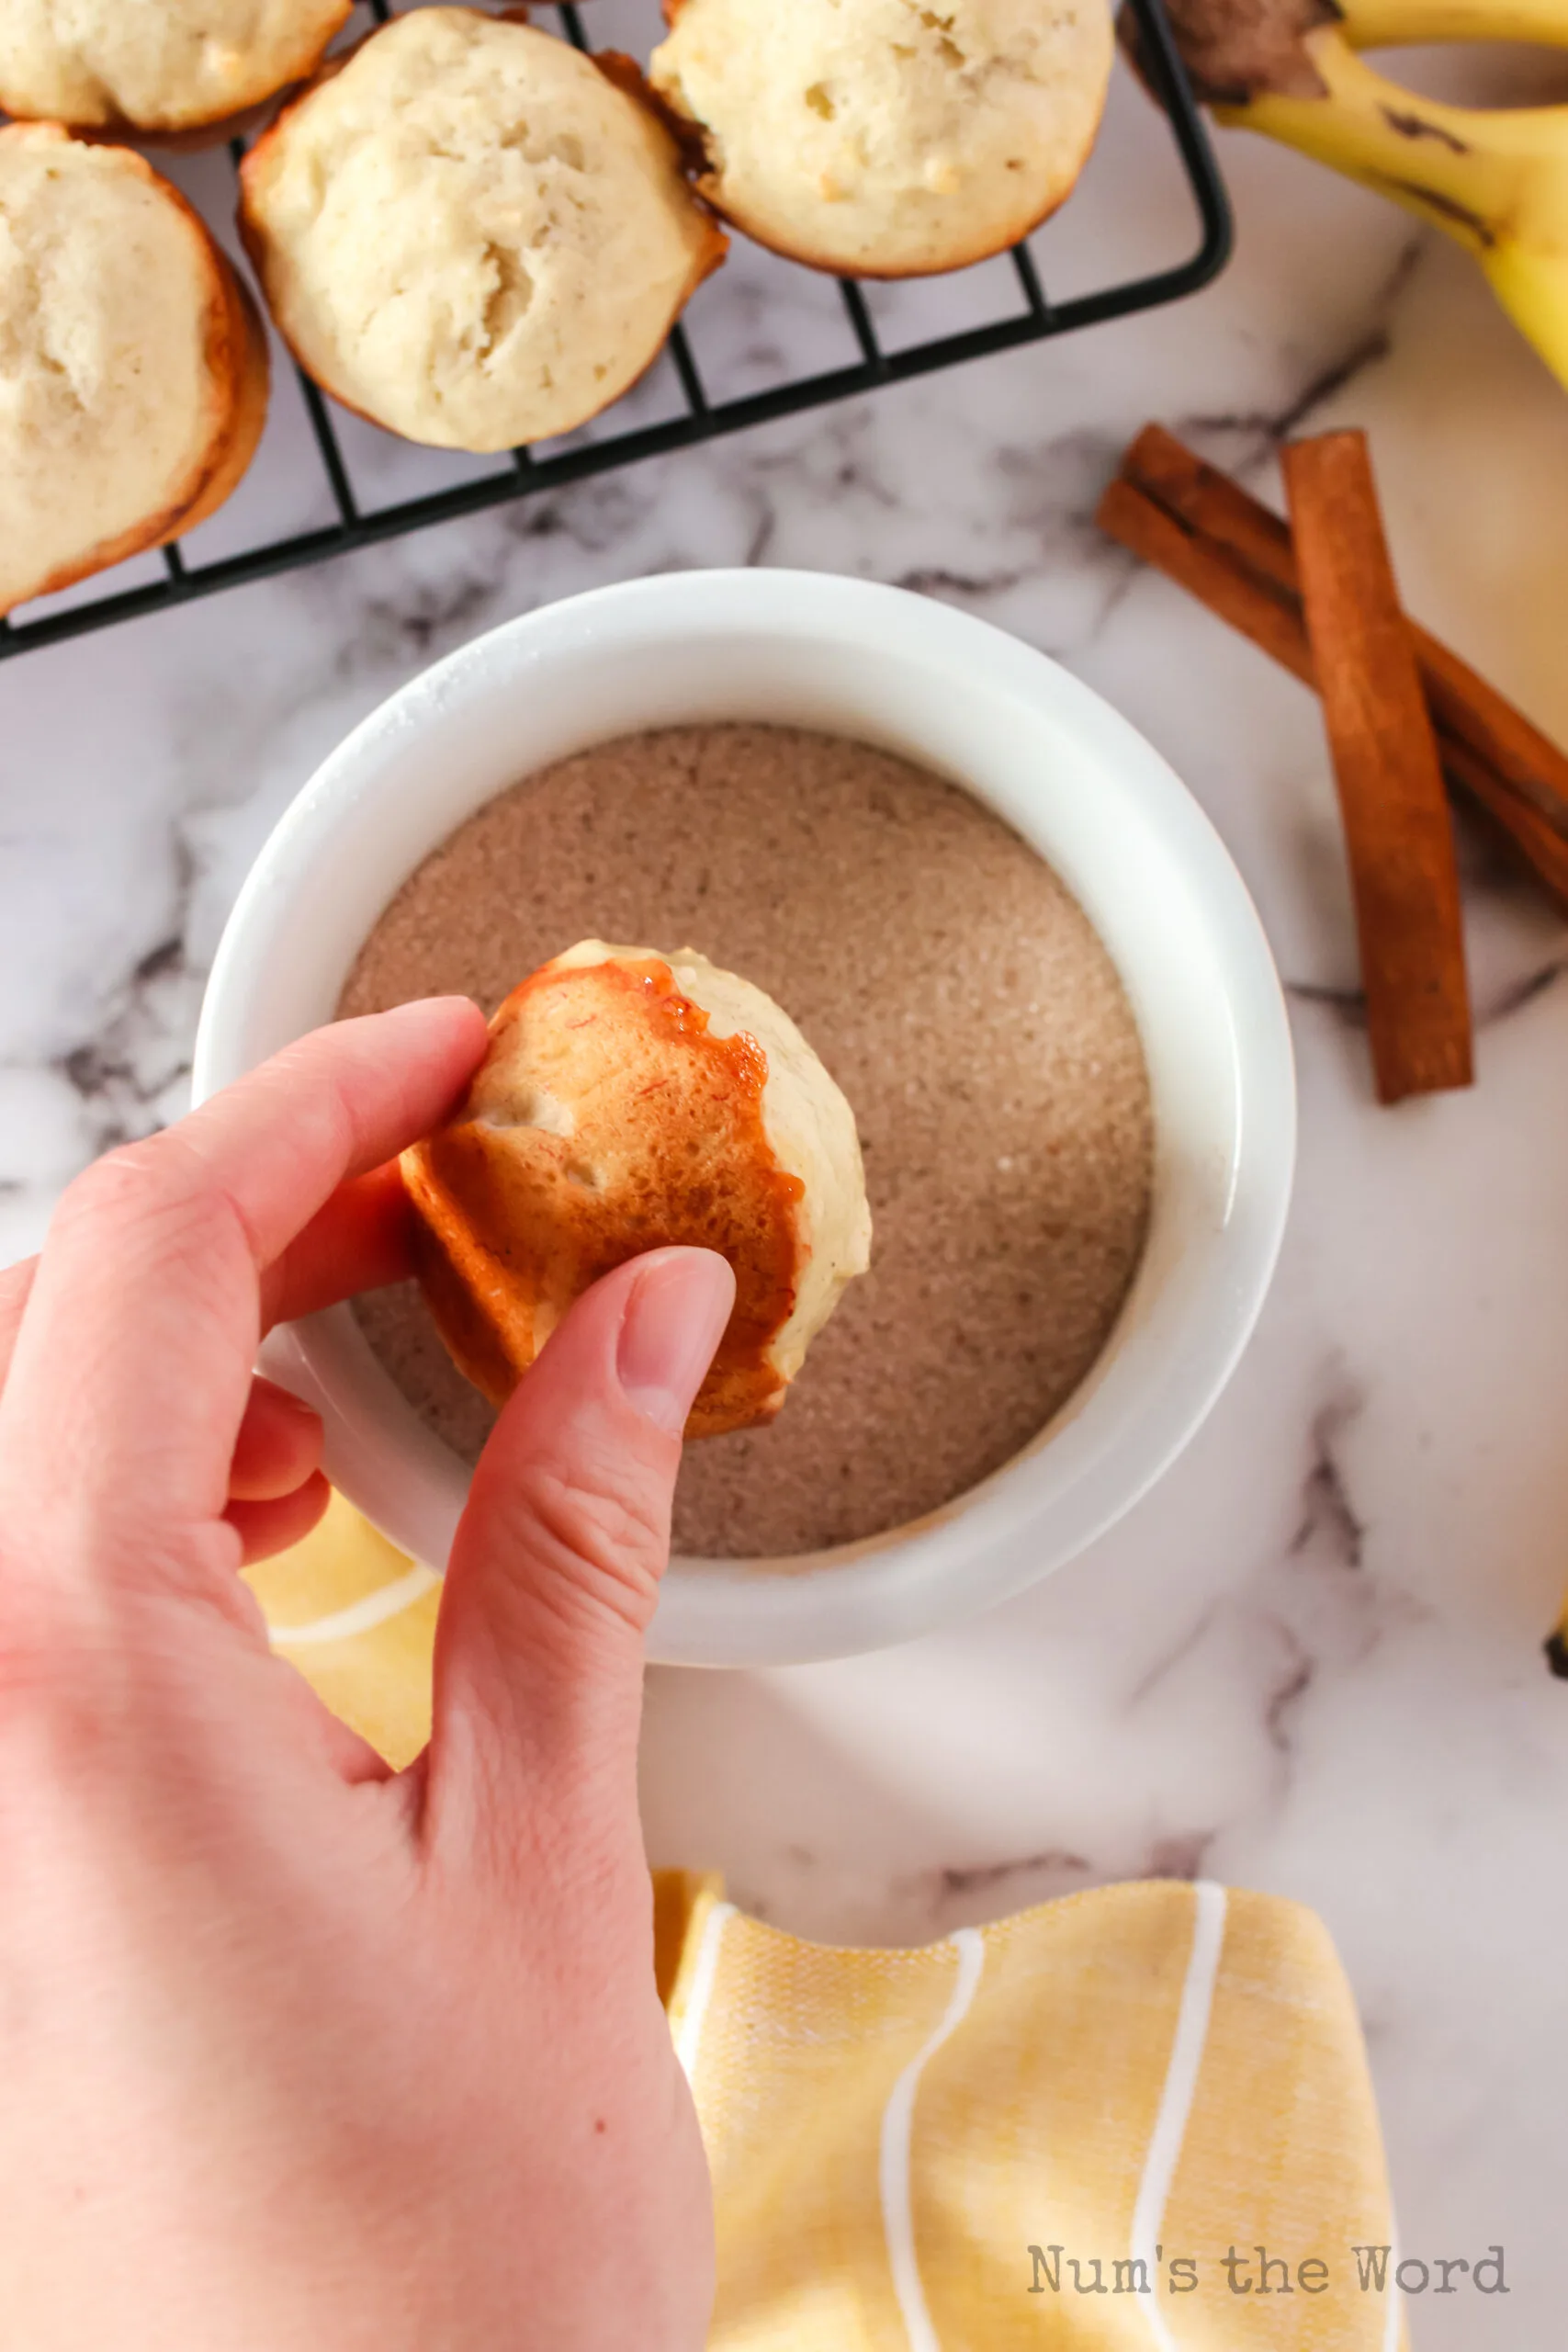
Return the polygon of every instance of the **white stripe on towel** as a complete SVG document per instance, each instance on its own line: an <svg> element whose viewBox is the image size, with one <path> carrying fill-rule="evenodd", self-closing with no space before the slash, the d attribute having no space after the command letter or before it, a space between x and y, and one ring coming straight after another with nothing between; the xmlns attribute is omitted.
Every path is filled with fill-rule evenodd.
<svg viewBox="0 0 1568 2352"><path fill-rule="evenodd" d="M310 1645L336 1641L372 1630L412 1605L441 1579L428 1567L415 1565L405 1573L336 1612L299 1626L269 1626L269 1638L273 1646Z"/></svg>
<svg viewBox="0 0 1568 2352"><path fill-rule="evenodd" d="M1191 1947L1160 2106L1145 2157L1132 2227L1131 2255L1145 2263L1153 2294L1144 2309L1159 2352L1178 2352L1159 2303L1156 2246L1189 2119L1202 2061L1225 1926L1226 1891L1216 1883L1200 1881L1194 1886L1195 1912Z"/></svg>
<svg viewBox="0 0 1568 2352"><path fill-rule="evenodd" d="M923 2296L914 2241L910 2176L914 2105L919 2079L929 2061L953 2033L972 2004L984 1964L984 1940L978 1929L958 1929L951 1939L959 1961L949 2005L938 2027L897 2080L884 2113L880 2149L880 2189L886 2238L893 2282L911 2352L942 2352Z"/></svg>
<svg viewBox="0 0 1568 2352"><path fill-rule="evenodd" d="M720 1939L725 1925L734 1914L734 1905L726 1902L715 1903L705 1922L693 1968L691 1984L675 2044L677 2058L687 2076L691 2080L716 1976Z"/></svg>
<svg viewBox="0 0 1568 2352"><path fill-rule="evenodd" d="M1396 2352L1400 2337L1402 2292L1397 2284L1397 2269L1400 2259L1398 2242L1397 2218L1391 2211L1390 2221L1391 2238L1394 2241L1391 2248L1388 2301L1382 2352Z"/></svg>

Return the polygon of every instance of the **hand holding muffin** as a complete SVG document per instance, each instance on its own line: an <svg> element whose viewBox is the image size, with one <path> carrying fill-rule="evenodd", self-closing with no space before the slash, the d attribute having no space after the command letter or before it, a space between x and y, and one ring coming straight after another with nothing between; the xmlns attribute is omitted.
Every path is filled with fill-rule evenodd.
<svg viewBox="0 0 1568 2352"><path fill-rule="evenodd" d="M302 1040L165 1134L130 1145L75 1180L36 1262L0 1272L0 1480L6 1549L0 1595L5 1899L0 1904L0 2267L6 2349L395 2346L484 2352L520 2343L619 2352L633 2311L638 2344L697 2347L712 2300L711 2214L698 2124L654 1983L649 1877L636 1798L645 1634L664 1570L680 1426L731 1292L726 1269L695 1252L669 1252L611 1277L564 1326L473 1486L444 1582L432 1738L412 1776L395 1772L275 1654L238 1566L294 1542L327 1504L316 1416L250 1378L258 1330L396 1270L404 1246L383 1163L461 1087L485 1039L475 1007L424 1002Z"/></svg>

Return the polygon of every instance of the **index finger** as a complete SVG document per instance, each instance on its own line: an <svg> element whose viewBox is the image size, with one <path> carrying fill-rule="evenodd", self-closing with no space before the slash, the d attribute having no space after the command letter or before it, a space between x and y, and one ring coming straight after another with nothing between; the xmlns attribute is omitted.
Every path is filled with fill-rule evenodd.
<svg viewBox="0 0 1568 2352"><path fill-rule="evenodd" d="M8 1489L68 1499L73 1510L107 1505L119 1520L186 1523L219 1516L261 1325L260 1279L345 1180L379 1166L442 1118L484 1051L484 1018L466 999L439 999L333 1025L302 1039L160 1136L100 1159L66 1191L38 1263L0 1408L0 1471Z"/></svg>
<svg viewBox="0 0 1568 2352"><path fill-rule="evenodd" d="M262 1283L262 1327L264 1334L276 1324L313 1313L359 1293L402 1281L412 1273L410 1208L396 1161L389 1161L367 1174L345 1182L265 1272ZM38 1264L36 1256L0 1270L0 1393L4 1389Z"/></svg>

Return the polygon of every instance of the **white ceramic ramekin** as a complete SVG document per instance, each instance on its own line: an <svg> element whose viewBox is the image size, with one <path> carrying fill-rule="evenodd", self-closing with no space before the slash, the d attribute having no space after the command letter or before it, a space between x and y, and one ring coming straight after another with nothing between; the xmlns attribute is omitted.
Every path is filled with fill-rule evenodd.
<svg viewBox="0 0 1568 2352"><path fill-rule="evenodd" d="M1192 797L1153 749L1097 695L1049 660L989 626L918 595L845 578L767 570L663 575L584 594L498 628L418 676L357 728L301 791L261 852L224 933L205 1000L195 1060L198 1100L329 1018L359 945L406 875L470 811L530 769L626 731L682 722L768 720L840 733L899 752L968 786L1047 857L1086 908L1119 966L1143 1033L1158 1132L1156 1196L1144 1262L1108 1349L1067 1408L1025 1453L977 1488L915 1526L832 1553L783 1563L676 1560L664 1581L650 1654L682 1664L772 1664L827 1657L892 1644L1010 1596L1080 1551L1134 1503L1190 1439L1222 1391L1256 1321L1281 1239L1294 1158L1294 1086L1288 1026L1277 975L1253 906L1224 849ZM393 1541L423 1562L442 1566L466 1495L467 1471L404 1403L342 1306L273 1336L267 1366L322 1411L332 1478Z"/></svg>

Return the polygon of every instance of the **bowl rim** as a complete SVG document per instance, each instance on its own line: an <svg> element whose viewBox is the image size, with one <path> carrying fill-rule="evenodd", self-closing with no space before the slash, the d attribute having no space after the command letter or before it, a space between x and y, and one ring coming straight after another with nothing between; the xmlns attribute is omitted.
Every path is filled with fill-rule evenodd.
<svg viewBox="0 0 1568 2352"><path fill-rule="evenodd" d="M501 623L408 679L341 740L282 813L247 874L223 932L203 999L193 1065L193 1097L198 1102L248 1067L240 1031L290 882L334 827L350 821L378 763L418 731L434 743L452 717L560 654L613 654L618 645L710 634L863 642L868 650L961 666L976 697L1028 703L1137 799L1144 820L1200 896L1230 1016L1237 1130L1207 1311L1150 1387L1133 1423L1085 1454L1063 1493L1032 1495L1030 1464L1072 1440L1095 1374L1046 1430L989 1477L914 1526L770 1573L755 1563L675 1562L662 1586L649 1641L649 1658L665 1663L758 1666L829 1658L890 1645L1005 1600L1081 1553L1147 1493L1193 1438L1226 1385L1255 1327L1282 1244L1295 1163L1296 1099L1291 1034L1281 985L1257 910L1213 822L1160 753L1099 694L1039 650L973 615L905 589L843 575L770 568L664 572L591 589ZM388 1492L400 1472L383 1446L381 1494L368 1494L355 1449L327 1466L356 1508L406 1549ZM321 1399L311 1319L272 1335L264 1358L269 1374ZM1049 1544L1027 1540L1049 1510Z"/></svg>

